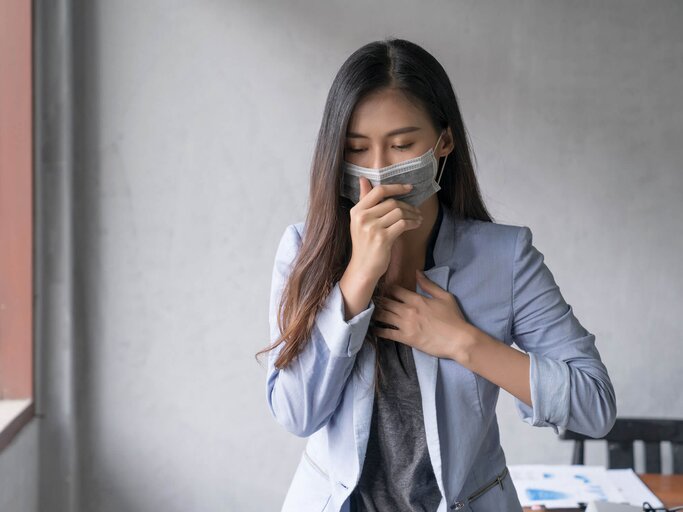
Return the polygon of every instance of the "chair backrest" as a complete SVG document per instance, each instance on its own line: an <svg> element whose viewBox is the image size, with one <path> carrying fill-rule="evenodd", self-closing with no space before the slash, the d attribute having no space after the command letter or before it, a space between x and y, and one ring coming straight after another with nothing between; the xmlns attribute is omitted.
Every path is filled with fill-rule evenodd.
<svg viewBox="0 0 683 512"><path fill-rule="evenodd" d="M650 473L661 473L660 443L664 441L671 441L672 451L673 473L683 474L683 420L640 418L618 418L614 426L608 434L600 438L593 438L572 431L566 430L559 435L561 439L574 441L572 464L584 464L584 441L597 439L607 441L608 453L608 468L634 468L634 441L643 441L645 446L645 472Z"/></svg>

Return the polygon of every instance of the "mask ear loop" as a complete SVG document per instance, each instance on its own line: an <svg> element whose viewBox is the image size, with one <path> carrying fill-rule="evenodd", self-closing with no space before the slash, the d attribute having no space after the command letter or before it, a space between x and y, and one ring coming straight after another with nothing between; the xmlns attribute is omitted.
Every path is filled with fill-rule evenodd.
<svg viewBox="0 0 683 512"><path fill-rule="evenodd" d="M449 154L447 154L444 159L443 165L442 165L437 178L437 183L440 184L440 181L441 175L445 167L446 162L448 155ZM436 145L437 147L440 140L442 135L443 135L443 130L439 137Z"/></svg>
<svg viewBox="0 0 683 512"><path fill-rule="evenodd" d="M445 167L446 161L448 156L447 154L444 158L444 160L443 164L439 173L439 177L437 179L437 183L441 184L440 183L440 178L443 171Z"/></svg>

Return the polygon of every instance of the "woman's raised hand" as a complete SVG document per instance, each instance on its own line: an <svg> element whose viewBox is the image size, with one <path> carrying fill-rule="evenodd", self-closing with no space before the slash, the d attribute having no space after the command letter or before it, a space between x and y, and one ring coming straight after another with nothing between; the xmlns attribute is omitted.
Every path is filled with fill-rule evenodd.
<svg viewBox="0 0 683 512"><path fill-rule="evenodd" d="M387 270L390 263L392 246L398 237L405 231L419 227L422 221L422 215L418 208L390 196L406 194L413 186L409 184L390 184L373 186L368 179L360 177L360 200L350 209L350 227L352 242L352 254L349 266L356 273L360 273L365 279L376 282Z"/></svg>

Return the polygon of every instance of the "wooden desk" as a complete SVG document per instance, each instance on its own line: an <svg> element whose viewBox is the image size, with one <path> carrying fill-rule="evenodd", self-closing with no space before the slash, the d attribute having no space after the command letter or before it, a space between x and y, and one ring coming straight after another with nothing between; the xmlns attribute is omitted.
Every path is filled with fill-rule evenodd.
<svg viewBox="0 0 683 512"><path fill-rule="evenodd" d="M683 475L679 474L675 475L645 474L638 474L639 477L662 502L668 508L683 505Z"/></svg>
<svg viewBox="0 0 683 512"><path fill-rule="evenodd" d="M640 478L657 497L661 500L665 507L670 508L677 506L683 505L683 475L638 474ZM581 509L548 509L554 512L575 512ZM524 511L531 512L532 508L524 507Z"/></svg>

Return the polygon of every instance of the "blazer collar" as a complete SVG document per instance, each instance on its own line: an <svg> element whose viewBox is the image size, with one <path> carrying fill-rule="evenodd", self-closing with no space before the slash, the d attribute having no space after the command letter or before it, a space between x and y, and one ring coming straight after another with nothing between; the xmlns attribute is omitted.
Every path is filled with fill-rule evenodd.
<svg viewBox="0 0 683 512"><path fill-rule="evenodd" d="M431 270L441 267L447 266L454 270L453 263L453 258L455 245L456 228L460 218L446 206L447 205L441 204L443 216L437 235L434 248L434 267L424 272L427 273Z"/></svg>
<svg viewBox="0 0 683 512"><path fill-rule="evenodd" d="M422 402L423 416L427 446L436 480L442 496L446 496L443 480L440 441L438 431L438 427L436 403L436 384L439 365L439 358L412 347ZM453 217L447 217L444 211L444 217L439 232L434 250L434 266L424 271L426 277L447 291L450 279L452 262L448 260L453 255L452 247L454 238ZM416 286L416 292L429 297L430 294L421 289L419 282Z"/></svg>

